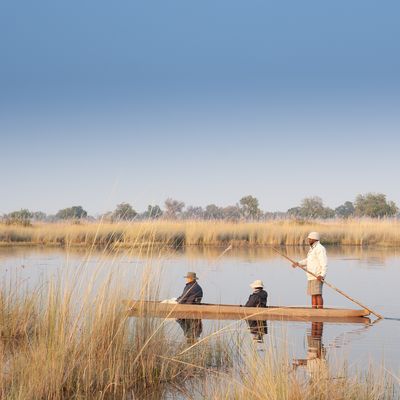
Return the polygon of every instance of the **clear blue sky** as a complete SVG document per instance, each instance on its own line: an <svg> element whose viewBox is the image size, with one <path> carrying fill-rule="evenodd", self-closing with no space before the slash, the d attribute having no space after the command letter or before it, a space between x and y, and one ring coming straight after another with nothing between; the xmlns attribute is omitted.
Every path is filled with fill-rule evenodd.
<svg viewBox="0 0 400 400"><path fill-rule="evenodd" d="M244 195L255 194L264 210L284 210L299 203L305 196L318 195L332 208L364 191L383 192L400 205L400 187L398 183L400 140L400 3L396 1L239 1L233 0L169 1L14 1L3 0L0 4L0 92L1 182L0 213L22 208L52 212L71 205L81 205L93 214L113 209L116 203L127 201L140 211L150 203L162 205L166 197L178 198L189 205L234 204Z"/></svg>

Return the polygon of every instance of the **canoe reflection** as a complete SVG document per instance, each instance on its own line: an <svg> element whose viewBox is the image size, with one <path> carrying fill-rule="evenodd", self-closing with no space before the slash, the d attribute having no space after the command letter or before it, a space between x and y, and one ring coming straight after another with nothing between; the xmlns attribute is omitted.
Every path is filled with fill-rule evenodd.
<svg viewBox="0 0 400 400"><path fill-rule="evenodd" d="M180 326L181 327L186 338L188 344L192 344L196 342L199 338L201 335L203 328L201 319L176 319L176 321Z"/></svg>
<svg viewBox="0 0 400 400"><path fill-rule="evenodd" d="M258 342L259 343L263 343L263 339L264 335L268 334L268 330L267 321L265 320L247 320L247 323L249 327L250 332L253 336L253 340Z"/></svg>

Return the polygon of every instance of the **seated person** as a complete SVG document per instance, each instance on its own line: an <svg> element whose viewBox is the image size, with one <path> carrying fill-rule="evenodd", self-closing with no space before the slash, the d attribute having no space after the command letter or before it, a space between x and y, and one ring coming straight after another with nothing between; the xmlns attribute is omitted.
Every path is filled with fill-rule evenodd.
<svg viewBox="0 0 400 400"><path fill-rule="evenodd" d="M266 307L267 305L267 299L268 295L266 291L262 290L264 286L262 281L260 280L255 280L254 282L250 284L250 286L253 290L253 292L249 297L248 301L246 302L245 307Z"/></svg>
<svg viewBox="0 0 400 400"><path fill-rule="evenodd" d="M181 296L176 299L179 304L197 304L201 303L202 298L203 294L202 288L200 286L197 282L197 277L195 272L188 272L184 278L186 278L186 283L185 287Z"/></svg>

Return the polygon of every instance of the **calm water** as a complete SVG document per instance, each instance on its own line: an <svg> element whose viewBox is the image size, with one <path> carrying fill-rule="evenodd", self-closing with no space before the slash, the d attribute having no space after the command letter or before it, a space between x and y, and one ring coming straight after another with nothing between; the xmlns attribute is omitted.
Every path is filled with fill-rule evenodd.
<svg viewBox="0 0 400 400"><path fill-rule="evenodd" d="M248 284L256 279L262 279L269 294L269 305L304 305L310 303L306 293L306 275L299 269L293 270L287 261L278 257L268 249L236 249L218 257L224 249L189 249L185 251L170 252L154 256L150 261L147 256L125 251L113 256L95 252L89 255L83 251L72 250L27 248L0 248L0 270L2 281L17 280L31 287L65 271L69 276L80 268L87 275L87 279L92 278L95 271L98 284L110 269L117 271L124 283L134 281L147 269L160 284L159 299L177 297L181 292L185 283L183 277L187 271L197 271L204 294L203 302L244 304L251 291ZM270 337L281 338L288 348L293 362L302 363L312 352L332 363L345 356L352 367L363 368L371 362L377 365L383 362L388 369L398 376L400 372L400 289L400 251L383 249L363 249L351 247L327 247L329 259L328 280L336 286L388 318L373 325L325 323L318 325L307 322L268 322L268 334L263 337L264 344L258 344L261 352ZM252 341L252 336L245 322L219 321L202 321L202 336L223 326L227 327L223 334L227 336L242 332ZM324 294L325 306L357 307L338 294L326 287ZM172 336L180 340L185 340L182 328L173 320L167 324ZM295 259L304 258L307 248L289 248L282 250Z"/></svg>

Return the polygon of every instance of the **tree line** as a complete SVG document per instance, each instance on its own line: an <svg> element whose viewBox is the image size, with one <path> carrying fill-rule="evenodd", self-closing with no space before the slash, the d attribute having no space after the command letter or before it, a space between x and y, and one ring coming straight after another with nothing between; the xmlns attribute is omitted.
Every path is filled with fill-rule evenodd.
<svg viewBox="0 0 400 400"><path fill-rule="evenodd" d="M392 201L388 201L385 194L379 193L359 194L353 202L348 200L334 209L326 206L321 198L317 196L304 198L299 206L292 207L285 212L265 212L260 209L258 199L252 195L244 196L236 204L223 207L211 204L205 207L197 206L186 206L184 202L170 198L166 199L162 208L158 205L149 205L145 211L138 213L130 203L124 202L117 205L115 210L96 217L89 216L87 211L81 206L73 206L59 210L55 215L49 215L40 211L32 212L25 208L2 216L2 222L9 224L29 225L33 222L41 221L52 222L66 220L78 221L83 220L98 220L102 219L111 222L155 219L176 220L217 220L240 221L254 221L291 218L303 220L310 219L332 219L337 218L342 219L358 217L383 218L390 217L400 217L397 205Z"/></svg>

